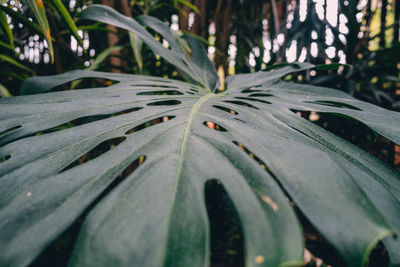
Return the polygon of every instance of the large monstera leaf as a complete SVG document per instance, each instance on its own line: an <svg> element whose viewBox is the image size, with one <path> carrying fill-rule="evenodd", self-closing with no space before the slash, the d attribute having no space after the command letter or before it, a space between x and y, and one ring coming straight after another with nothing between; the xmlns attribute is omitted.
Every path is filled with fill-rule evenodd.
<svg viewBox="0 0 400 267"><path fill-rule="evenodd" d="M285 82L280 79L289 73L311 68L311 64L297 64L272 71L232 76L227 79L227 91L220 93L213 93L218 86L217 76L201 45L191 38L185 39L191 50L188 56L181 47L183 40L174 36L166 25L152 17L140 17L139 21L161 34L170 43L170 49L163 48L137 21L123 16L106 7L94 5L85 10L83 17L109 23L133 31L158 54L177 67L190 82L183 82L155 77L84 71L75 71L56 76L40 77L29 80L22 88L23 93L40 93L67 82L87 77L108 79L118 82L108 87L46 93L0 99L0 219L0 266L26 266L81 215L88 210L69 262L69 266L208 266L210 256L210 233L204 194L205 183L211 179L219 179L230 197L239 215L244 234L246 266L272 266L301 264L304 246L301 229L288 197L340 254L349 267L364 265L376 243L382 239L389 252L393 265L400 264L400 242L392 236L400 231L400 174L365 152L297 115L293 111L314 111L341 115L358 120L392 141L400 144L400 114L357 100L337 90ZM98 147L109 148L103 154L92 156ZM126 178L119 179L130 170L134 169ZM89 160L84 160L85 155L91 155Z"/></svg>

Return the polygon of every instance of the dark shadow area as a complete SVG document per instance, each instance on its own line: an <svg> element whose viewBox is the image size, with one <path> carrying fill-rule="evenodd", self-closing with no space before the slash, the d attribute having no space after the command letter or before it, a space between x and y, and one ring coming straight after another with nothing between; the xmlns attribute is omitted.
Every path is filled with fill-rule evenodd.
<svg viewBox="0 0 400 267"><path fill-rule="evenodd" d="M141 92L136 94L139 95L182 95L184 94L180 92L175 90L161 90L163 91L159 90L161 91L155 91Z"/></svg>
<svg viewBox="0 0 400 267"><path fill-rule="evenodd" d="M60 235L28 266L30 267L66 267L73 251L73 249L78 237L80 229L86 217L93 208L116 187L127 177L135 171L146 160L146 156L142 155L136 159L130 164L119 174L115 178L112 183L107 186L105 190L92 202L76 220Z"/></svg>
<svg viewBox="0 0 400 267"><path fill-rule="evenodd" d="M53 92L58 91L62 91L71 89L71 86L74 85L74 89L88 89L106 87L113 85L120 82L114 80L99 78L92 78L88 78L78 79L55 87L49 90L49 91Z"/></svg>
<svg viewBox="0 0 400 267"><path fill-rule="evenodd" d="M395 156L394 151L395 143L384 137L359 121L347 117L331 114L319 113L320 119L313 122L334 134L359 147L383 161L392 167L400 171L400 165L395 166L394 161Z"/></svg>
<svg viewBox="0 0 400 267"><path fill-rule="evenodd" d="M216 179L213 179L206 182L205 187L205 195L208 215L210 223L210 248L211 250L210 267L240 267L245 266L244 238L238 212L236 210L232 202L220 181Z"/></svg>
<svg viewBox="0 0 400 267"><path fill-rule="evenodd" d="M110 118L113 117L118 116L137 111L143 109L143 107L136 107L128 109L119 112L107 114L95 115L80 117L78 118L65 123L49 129L40 132L35 135L40 135L54 132L70 128L97 121Z"/></svg>
<svg viewBox="0 0 400 267"><path fill-rule="evenodd" d="M295 203L291 202L292 206L293 206L296 213L298 219L303 229L303 233L305 242L305 246L308 251L312 254L311 260L304 265L310 267L316 266L317 258L322 259L325 264L330 265L334 267L345 267L346 265L337 252L336 249L331 246L319 232L304 215L297 207Z"/></svg>
<svg viewBox="0 0 400 267"><path fill-rule="evenodd" d="M258 110L259 108L246 102L233 100L224 100L226 101L222 101L224 102L233 104L247 107L251 108L256 109Z"/></svg>
<svg viewBox="0 0 400 267"><path fill-rule="evenodd" d="M94 159L107 152L114 148L123 142L127 138L124 136L122 137L118 137L106 140L102 142L98 145L92 149L70 164L62 170L61 169L60 173L79 165L80 165Z"/></svg>

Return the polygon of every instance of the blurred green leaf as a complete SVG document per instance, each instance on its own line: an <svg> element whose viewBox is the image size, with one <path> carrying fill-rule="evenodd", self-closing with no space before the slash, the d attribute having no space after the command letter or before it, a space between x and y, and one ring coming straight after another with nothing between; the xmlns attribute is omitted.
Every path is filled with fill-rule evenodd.
<svg viewBox="0 0 400 267"><path fill-rule="evenodd" d="M142 74L143 72L143 67L142 50L143 41L139 38L133 32L129 31L130 44L135 58L137 64L139 69L139 73Z"/></svg>
<svg viewBox="0 0 400 267"><path fill-rule="evenodd" d="M43 34L46 40L52 63L54 62L54 53L51 34L50 33L50 29L46 15L45 8L43 4L42 0L26 0L26 2L31 10L34 14L37 20L38 21Z"/></svg>
<svg viewBox="0 0 400 267"><path fill-rule="evenodd" d="M176 7L178 3L179 3L188 7L195 12L199 14L200 12L196 6L185 0L174 0L174 6Z"/></svg>
<svg viewBox="0 0 400 267"><path fill-rule="evenodd" d="M0 22L2 27L5 31L7 35L11 48L14 50L14 39L12 31L8 24L5 12L4 11L0 11Z"/></svg>
<svg viewBox="0 0 400 267"><path fill-rule="evenodd" d="M70 15L68 11L65 7L61 0L52 0L53 3L67 24L74 36L82 47L83 47L83 42L81 38L78 33L78 29L74 21Z"/></svg>
<svg viewBox="0 0 400 267"><path fill-rule="evenodd" d="M15 52L13 47L10 46L12 45L2 42L1 40L0 42L0 46L10 51L11 52Z"/></svg>
<svg viewBox="0 0 400 267"><path fill-rule="evenodd" d="M21 69L31 73L34 74L35 72L30 68L26 66L25 66L17 61L11 57L3 54L0 54L0 60L5 61Z"/></svg>
<svg viewBox="0 0 400 267"><path fill-rule="evenodd" d="M42 36L44 36L42 31L40 27L31 21L23 14L19 12L15 11L8 7L1 5L0 6L0 10L4 11L6 13L10 16L17 22L21 23L25 26Z"/></svg>
<svg viewBox="0 0 400 267"><path fill-rule="evenodd" d="M0 96L3 97L10 97L12 96L7 88L1 84L0 85Z"/></svg>
<svg viewBox="0 0 400 267"><path fill-rule="evenodd" d="M120 46L112 46L114 47L110 47L101 52L91 64L89 67L85 68L85 70L89 70L92 71L97 69L100 65L109 55L115 51L118 51L122 49L124 47ZM78 81L73 81L71 84L71 89L75 89L74 88L81 83L81 80L76 80Z"/></svg>

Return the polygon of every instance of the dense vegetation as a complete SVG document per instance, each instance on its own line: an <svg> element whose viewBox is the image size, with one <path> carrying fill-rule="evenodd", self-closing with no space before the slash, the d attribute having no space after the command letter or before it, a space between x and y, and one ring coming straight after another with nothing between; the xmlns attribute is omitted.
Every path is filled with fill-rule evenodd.
<svg viewBox="0 0 400 267"><path fill-rule="evenodd" d="M399 139L400 131L399 98L399 7L398 1L200 1L102 1L121 12L88 1L5 1L0 9L1 35L0 59L3 63L0 73L0 233L0 266L110 265L137 266L261 266L329 264L335 266L398 266L400 262L400 241L394 238L400 231L400 176L398 172L400 161ZM356 98L381 106L377 107Z"/></svg>

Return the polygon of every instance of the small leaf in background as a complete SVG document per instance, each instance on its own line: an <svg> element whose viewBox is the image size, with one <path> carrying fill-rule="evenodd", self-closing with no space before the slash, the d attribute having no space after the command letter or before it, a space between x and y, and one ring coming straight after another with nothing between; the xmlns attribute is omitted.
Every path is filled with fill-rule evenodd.
<svg viewBox="0 0 400 267"><path fill-rule="evenodd" d="M130 43L135 59L139 69L139 74L142 74L143 72L143 63L142 54L141 56L143 41L139 38L138 38L136 34L130 31L129 32Z"/></svg>
<svg viewBox="0 0 400 267"><path fill-rule="evenodd" d="M3 97L10 97L12 96L7 88L1 84L0 85L0 96Z"/></svg>
<svg viewBox="0 0 400 267"><path fill-rule="evenodd" d="M45 38L47 43L52 63L54 62L54 53L52 41L52 38L50 34L50 29L46 15L45 8L43 4L42 0L26 0L26 2L31 10L34 14L36 18L40 25L40 27Z"/></svg>
<svg viewBox="0 0 400 267"><path fill-rule="evenodd" d="M100 65L108 56L115 51L118 51L122 49L124 47L120 46L112 46L114 47L110 47L101 52L94 60L89 67L85 68L85 70L95 71ZM73 81L71 84L71 88L69 89L73 89L80 84L82 80L76 80L78 81Z"/></svg>
<svg viewBox="0 0 400 267"><path fill-rule="evenodd" d="M81 46L83 47L83 42L81 38L78 33L78 29L68 11L65 7L61 0L52 0L52 1L56 7L60 14L63 18L67 24L74 36L78 41Z"/></svg>
<svg viewBox="0 0 400 267"><path fill-rule="evenodd" d="M10 44L5 43L1 41L0 42L0 46L8 50L10 50L10 52L14 52L14 50L11 46Z"/></svg>
<svg viewBox="0 0 400 267"><path fill-rule="evenodd" d="M14 39L12 31L8 24L6 15L4 11L0 11L0 22L2 27L6 33L9 40L10 45L13 50L14 50Z"/></svg>
<svg viewBox="0 0 400 267"><path fill-rule="evenodd" d="M174 0L174 6L176 7L179 3L186 6L195 12L199 14L200 12L196 6L185 0Z"/></svg>

